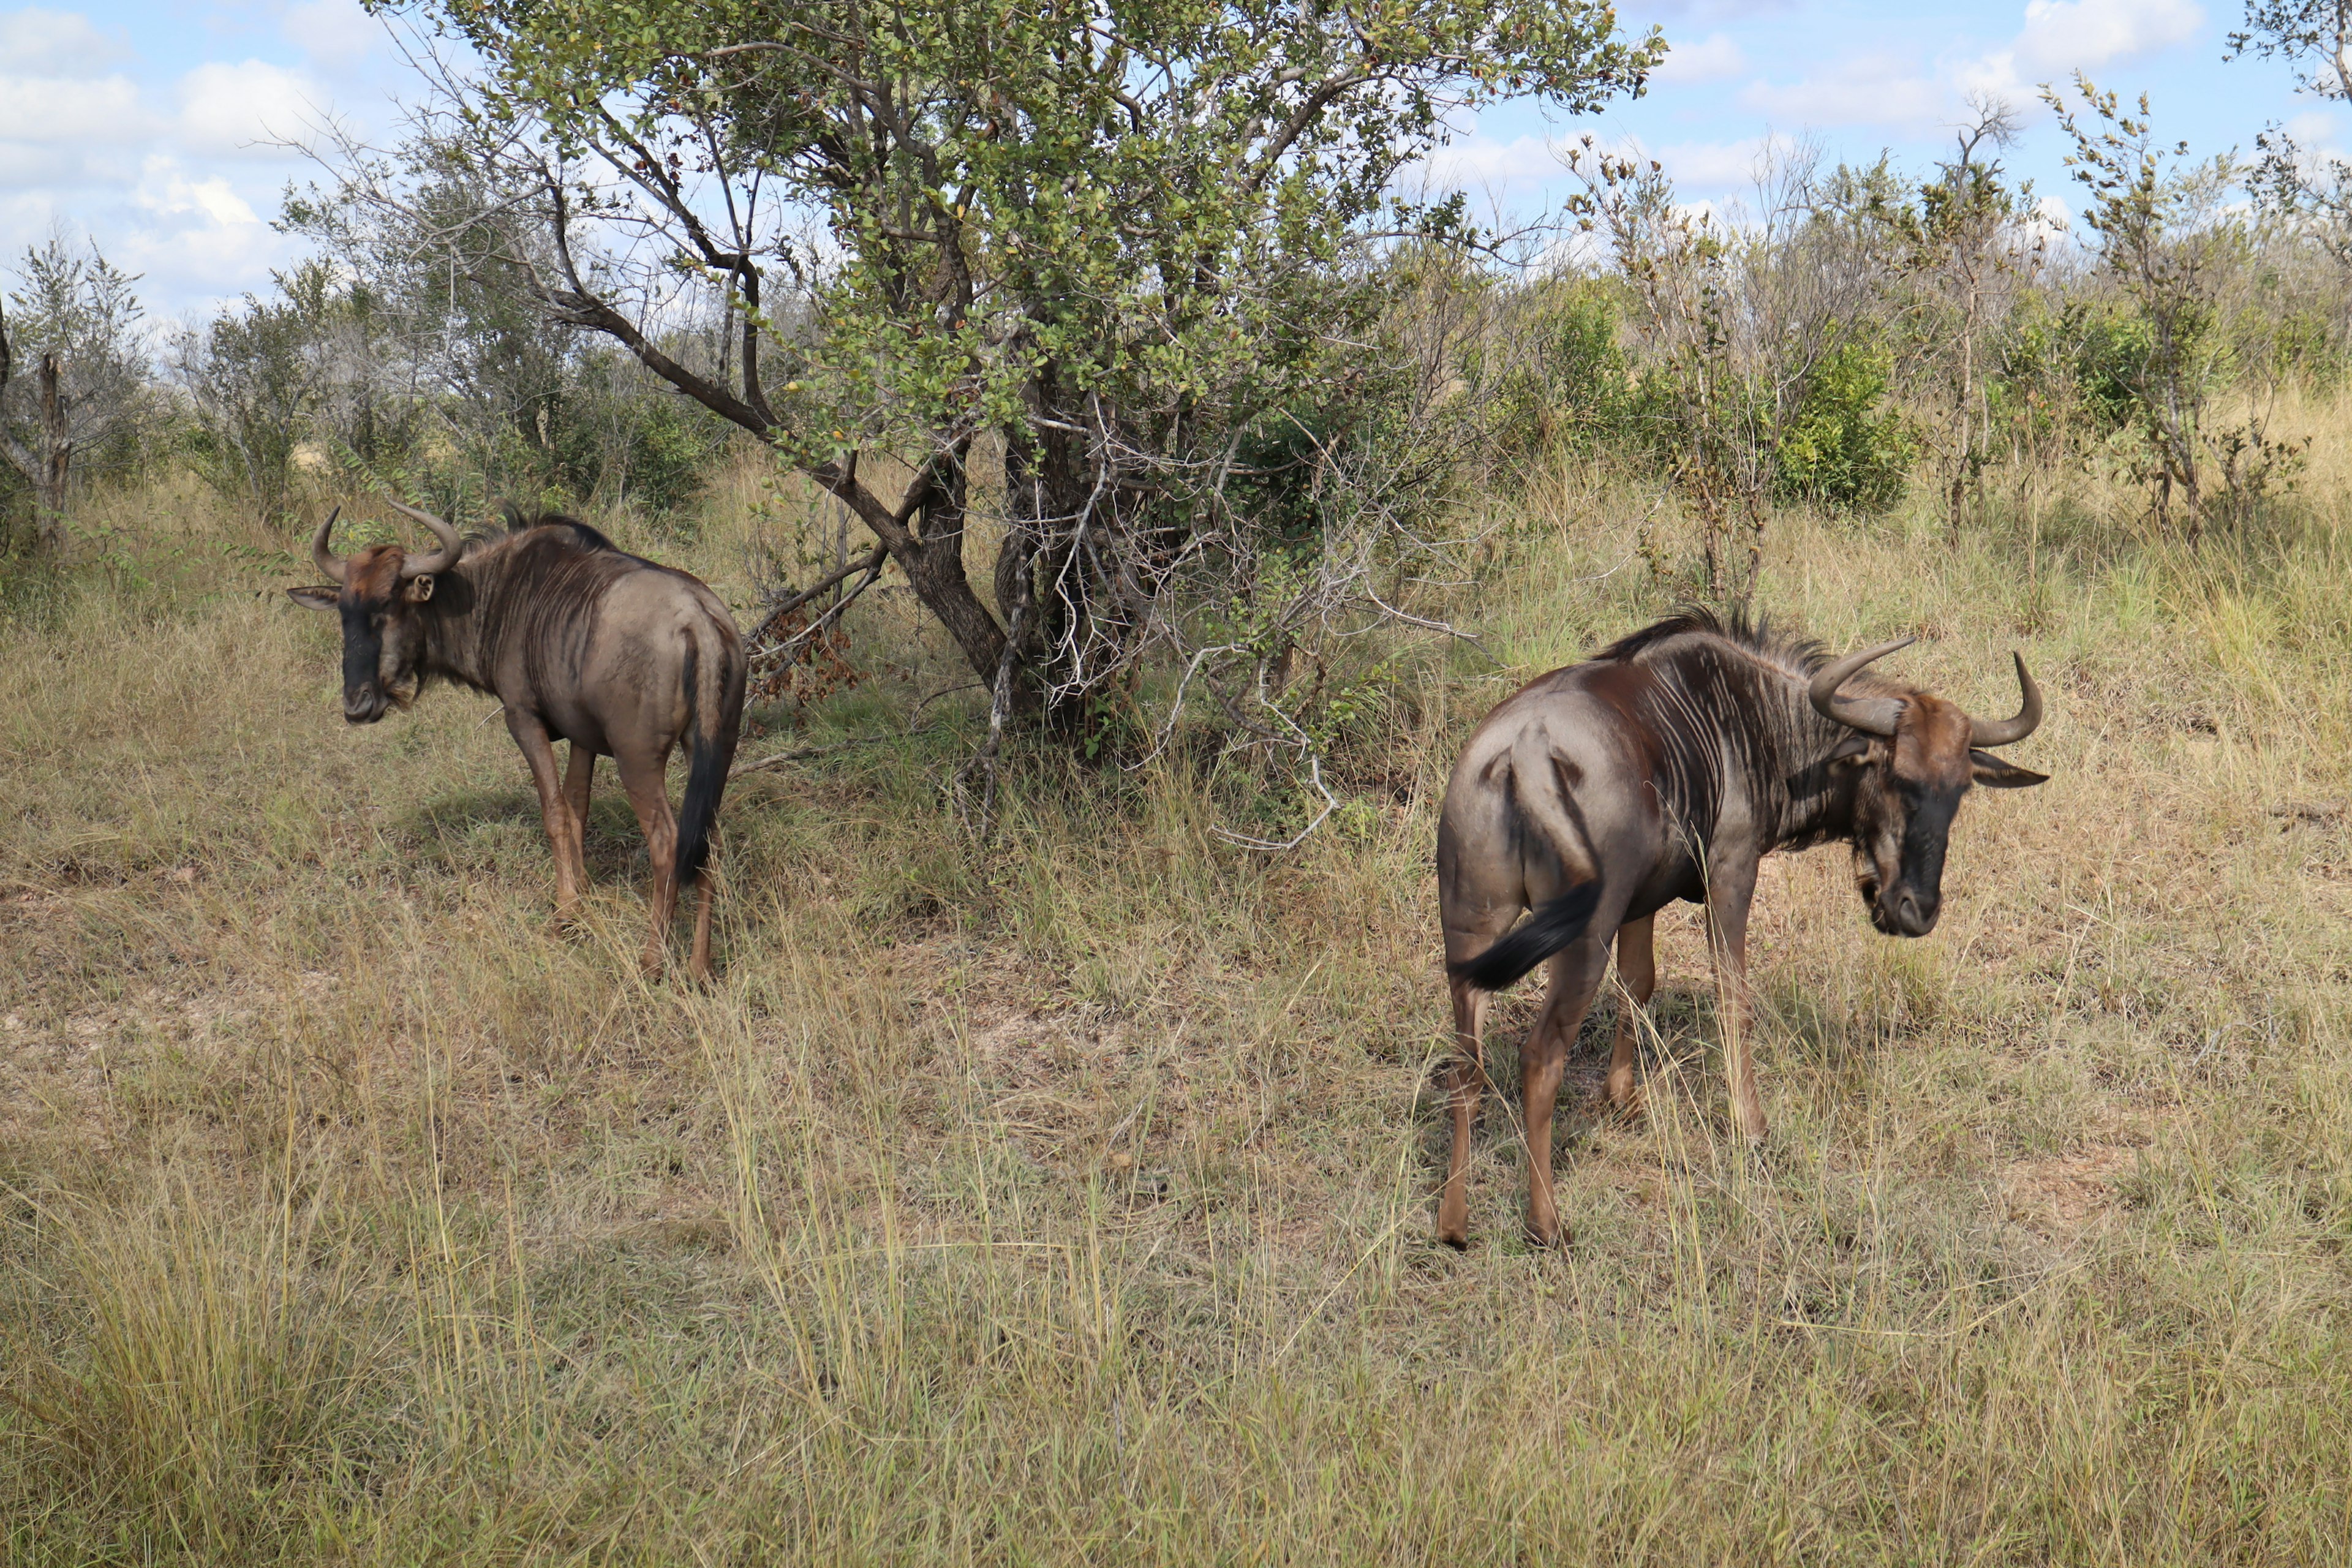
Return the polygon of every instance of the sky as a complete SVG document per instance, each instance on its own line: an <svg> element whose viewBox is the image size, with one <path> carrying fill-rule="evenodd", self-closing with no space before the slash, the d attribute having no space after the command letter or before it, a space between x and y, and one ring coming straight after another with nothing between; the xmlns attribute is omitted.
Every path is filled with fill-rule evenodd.
<svg viewBox="0 0 2352 1568"><path fill-rule="evenodd" d="M2025 130L2005 163L2045 197L2079 208L2061 162L2061 139L2034 90L2083 68L2103 88L2150 97L2159 133L2201 153L2248 150L2265 123L2285 121L2307 145L2337 145L2352 116L2294 94L2291 76L2275 63L2222 60L2243 0L1923 0L1901 8L1851 0L1652 0L1620 10L1630 31L1660 26L1675 49L1644 98L1579 121L1515 104L1487 110L1433 164L1437 182L1466 187L1482 210L1528 216L1567 194L1555 147L1587 132L1613 145L1637 144L1665 165L1686 201L1723 202L1748 188L1759 153L1771 142L1811 138L1830 159L1869 162L1885 151L1916 172L1947 149L1971 90L2005 96L2021 110ZM306 139L331 115L365 133L386 134L416 86L393 34L352 0L262 0L251 5L134 0L24 6L0 0L0 285L26 247L60 228L135 274L152 319L194 319L247 291L268 291L271 273L299 257L300 243L271 229L287 184L314 171L283 142Z"/></svg>

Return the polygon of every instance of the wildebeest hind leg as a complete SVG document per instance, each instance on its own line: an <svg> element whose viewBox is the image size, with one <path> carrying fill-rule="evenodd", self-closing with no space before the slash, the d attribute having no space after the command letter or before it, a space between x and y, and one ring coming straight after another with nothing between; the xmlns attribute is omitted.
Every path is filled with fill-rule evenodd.
<svg viewBox="0 0 2352 1568"><path fill-rule="evenodd" d="M1483 1026L1489 994L1458 978L1451 983L1456 1047L1445 1079L1452 1128L1447 1176L1440 1200L1437 1231L1440 1240L1457 1248L1467 1246L1466 1201L1466 1167L1474 1121L1481 1093Z"/></svg>
<svg viewBox="0 0 2352 1568"><path fill-rule="evenodd" d="M1522 1047L1522 1086L1529 1183L1527 1232L1538 1245L1551 1246L1561 1237L1552 1189L1551 1152L1554 1110L1567 1053L1592 1001L1605 970L1609 947L1608 928L1592 929L1552 960L1547 1003Z"/></svg>
<svg viewBox="0 0 2352 1568"><path fill-rule="evenodd" d="M675 818L667 797L666 757L623 753L614 757L623 784L645 837L651 861L651 879L647 894L651 924L644 962L648 973L658 973L664 967L669 931L675 915L677 891L674 879L677 836Z"/></svg>
<svg viewBox="0 0 2352 1568"><path fill-rule="evenodd" d="M1635 1112L1641 1109L1641 1097L1633 1078L1639 1020L1654 993L1656 982L1653 915L1628 921L1620 929L1617 939L1617 968L1623 990L1606 1082L1607 1101L1622 1111Z"/></svg>

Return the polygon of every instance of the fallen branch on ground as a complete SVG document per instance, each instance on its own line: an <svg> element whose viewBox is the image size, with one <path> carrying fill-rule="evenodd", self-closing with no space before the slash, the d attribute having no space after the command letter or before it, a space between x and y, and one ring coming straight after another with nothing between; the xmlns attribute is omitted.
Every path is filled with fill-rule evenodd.
<svg viewBox="0 0 2352 1568"><path fill-rule="evenodd" d="M808 760L895 740L907 740L940 732L950 727L944 725L935 725L913 731L858 737L841 742L774 753L753 762L737 763L730 771L730 778L770 769L790 763Z"/></svg>

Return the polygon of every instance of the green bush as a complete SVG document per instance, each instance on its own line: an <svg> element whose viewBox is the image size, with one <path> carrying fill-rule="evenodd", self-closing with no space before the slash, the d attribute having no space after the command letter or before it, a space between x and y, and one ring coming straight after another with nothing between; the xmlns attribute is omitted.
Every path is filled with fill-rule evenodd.
<svg viewBox="0 0 2352 1568"><path fill-rule="evenodd" d="M2153 343L2149 324L2141 316L2116 309L2094 309L2078 303L2066 309L2063 328L2074 341L2074 371L2077 397L2097 430L2105 436L2140 423L2144 416L2139 389L2147 383Z"/></svg>
<svg viewBox="0 0 2352 1568"><path fill-rule="evenodd" d="M708 468L731 438L731 428L650 376L617 350L597 349L582 353L569 368L553 403L537 476L547 489L610 506L631 506L648 520L664 521L684 509L700 490Z"/></svg>
<svg viewBox="0 0 2352 1568"><path fill-rule="evenodd" d="M1777 449L1778 488L1786 498L1808 500L1840 510L1883 511L1901 499L1918 447L1902 413L1886 406L1891 366L1882 346L1850 341L1824 357L1808 384L1799 407L1784 427Z"/></svg>
<svg viewBox="0 0 2352 1568"><path fill-rule="evenodd" d="M1562 279L1541 284L1505 316L1501 343L1471 356L1464 376L1484 406L1487 438L1499 457L1518 459L1563 450L1582 457L1640 445L1627 357L1621 342L1622 310L1608 283L1591 279Z"/></svg>

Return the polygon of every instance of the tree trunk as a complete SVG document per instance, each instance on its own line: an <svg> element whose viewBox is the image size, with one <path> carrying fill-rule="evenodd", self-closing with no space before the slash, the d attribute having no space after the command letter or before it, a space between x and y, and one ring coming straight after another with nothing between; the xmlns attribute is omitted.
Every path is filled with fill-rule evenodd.
<svg viewBox="0 0 2352 1568"><path fill-rule="evenodd" d="M35 379L37 426L34 448L28 449L0 423L0 457L17 471L33 491L37 545L46 552L61 554L65 541L64 510L72 446L67 432L65 400L59 390L59 370L55 353L44 353ZM5 391L13 361L5 320L0 320L0 391Z"/></svg>
<svg viewBox="0 0 2352 1568"><path fill-rule="evenodd" d="M59 372L56 354L44 353L36 379L39 415L39 450L35 454L36 472L28 477L34 486L38 543L45 552L61 556L66 544L65 516L68 480L73 444L67 433L65 400L59 390Z"/></svg>
<svg viewBox="0 0 2352 1568"><path fill-rule="evenodd" d="M856 477L854 463L825 463L811 472L812 479L855 511L905 574L917 596L948 631L975 673L983 680L993 682L1003 648L1003 631L972 589L963 562L964 516L961 477L951 474L942 480L939 467L961 462L961 455L941 459L919 477L895 513ZM919 537L908 526L919 511L924 516Z"/></svg>
<svg viewBox="0 0 2352 1568"><path fill-rule="evenodd" d="M932 458L894 510L857 477L856 454L804 468L810 479L848 506L904 572L918 599L943 625L979 679L993 683L1004 645L1004 632L971 588L963 562L964 515L961 470L969 438L952 451ZM704 378L672 359L628 318L586 289L564 251L568 288L541 293L554 321L600 331L626 347L647 370L726 420L758 437L773 440L782 429L756 381L756 355L745 353L741 397L727 384ZM557 208L556 237L560 247L565 244L561 184L549 187ZM919 536L911 528L919 511L925 516Z"/></svg>

